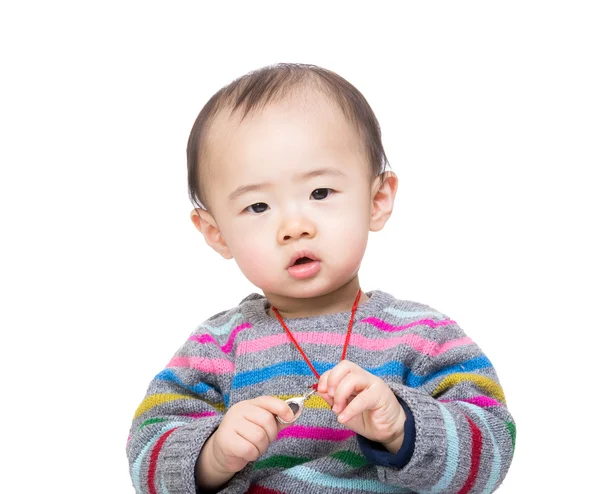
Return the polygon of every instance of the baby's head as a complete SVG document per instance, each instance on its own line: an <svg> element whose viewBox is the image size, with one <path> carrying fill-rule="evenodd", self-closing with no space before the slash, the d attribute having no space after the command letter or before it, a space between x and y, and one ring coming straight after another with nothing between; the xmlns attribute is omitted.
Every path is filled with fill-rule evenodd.
<svg viewBox="0 0 600 494"><path fill-rule="evenodd" d="M335 73L312 65L280 64L251 72L218 91L202 109L191 131L187 149L189 195L195 207L191 214L192 220L212 248L226 258L234 258L244 275L271 300L320 297L338 290L356 278L367 244L368 232L380 230L391 214L397 185L396 175L386 169L387 163L378 122L368 103L358 90Z"/></svg>

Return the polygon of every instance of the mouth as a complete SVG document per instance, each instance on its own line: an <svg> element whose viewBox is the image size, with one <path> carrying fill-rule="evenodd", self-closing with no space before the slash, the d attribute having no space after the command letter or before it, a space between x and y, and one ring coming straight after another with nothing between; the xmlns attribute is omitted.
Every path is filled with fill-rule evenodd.
<svg viewBox="0 0 600 494"><path fill-rule="evenodd" d="M315 261L320 261L312 252L305 250L301 250L303 251L296 252L292 257L289 264L288 264L287 268L298 265L309 263Z"/></svg>

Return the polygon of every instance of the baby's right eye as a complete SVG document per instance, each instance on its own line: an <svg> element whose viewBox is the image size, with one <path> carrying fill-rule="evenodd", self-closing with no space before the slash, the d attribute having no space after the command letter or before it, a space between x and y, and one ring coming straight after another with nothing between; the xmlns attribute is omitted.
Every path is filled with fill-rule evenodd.
<svg viewBox="0 0 600 494"><path fill-rule="evenodd" d="M255 203L245 208L245 211L251 212L252 213L259 214L267 210L269 206L265 203Z"/></svg>

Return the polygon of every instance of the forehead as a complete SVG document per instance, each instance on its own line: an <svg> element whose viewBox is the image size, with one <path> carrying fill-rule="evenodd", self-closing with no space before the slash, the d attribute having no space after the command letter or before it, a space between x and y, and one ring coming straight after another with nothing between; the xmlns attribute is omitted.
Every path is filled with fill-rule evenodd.
<svg viewBox="0 0 600 494"><path fill-rule="evenodd" d="M215 116L208 135L207 178L210 182L210 190L220 189L220 196L228 189L234 189L246 183L269 181L275 182L319 168L337 168L350 175L364 174L370 171L361 137L356 127L344 115L336 105L323 96L311 98L297 98L270 104L263 109L249 114L241 121L239 115L232 115L227 111L221 111Z"/></svg>

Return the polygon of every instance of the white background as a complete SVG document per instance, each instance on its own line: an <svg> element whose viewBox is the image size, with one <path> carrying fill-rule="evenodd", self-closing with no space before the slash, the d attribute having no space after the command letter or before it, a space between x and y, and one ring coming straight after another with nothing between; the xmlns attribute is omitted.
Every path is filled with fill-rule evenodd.
<svg viewBox="0 0 600 494"><path fill-rule="evenodd" d="M401 298L423 302L453 317L484 350L497 369L518 429L515 460L500 492L596 492L598 459L597 354L599 315L598 169L600 164L599 10L594 2L362 2L222 2L218 8L199 2L39 2L18 2L0 9L1 90L0 99L1 330L3 492L132 493L124 448L131 419L149 383L198 324L216 312L232 307L256 288L243 278L233 261L225 261L208 247L189 219L192 206L187 197L185 147L193 121L207 99L222 86L250 70L276 62L309 62L337 71L361 90L378 115L390 164L400 178L395 212L383 231L373 234L360 272L363 290L384 289Z"/></svg>

